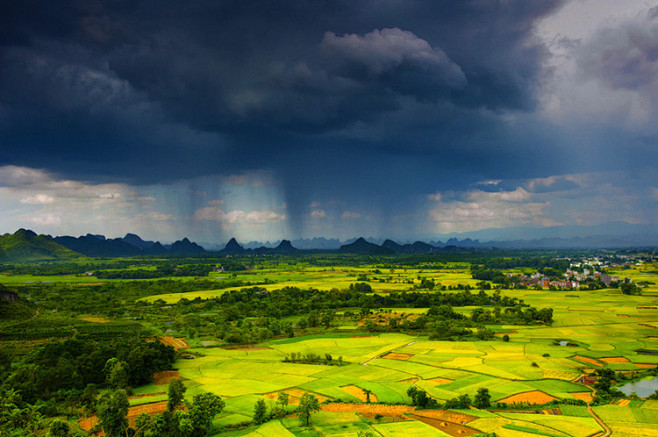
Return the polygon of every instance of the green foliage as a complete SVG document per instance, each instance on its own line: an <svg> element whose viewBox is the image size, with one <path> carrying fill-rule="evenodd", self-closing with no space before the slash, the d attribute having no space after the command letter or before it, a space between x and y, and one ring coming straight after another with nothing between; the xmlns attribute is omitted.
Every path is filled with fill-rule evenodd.
<svg viewBox="0 0 658 437"><path fill-rule="evenodd" d="M342 356L338 359L334 359L331 354L325 353L324 355L316 354L311 352L305 353L298 352L293 352L284 356L283 362L290 363L312 364L316 364L338 366L343 366Z"/></svg>
<svg viewBox="0 0 658 437"><path fill-rule="evenodd" d="M304 393L300 399L300 403L297 410L299 415L300 420L304 425L309 426L311 413L320 410L320 406L317 397L309 393Z"/></svg>
<svg viewBox="0 0 658 437"><path fill-rule="evenodd" d="M212 393L202 393L194 396L192 404L189 409L189 415L194 431L193 435L204 435L207 433L211 426L213 418L222 411L225 405L223 400L218 396Z"/></svg>
<svg viewBox="0 0 658 437"><path fill-rule="evenodd" d="M0 435L31 435L35 431L44 427L43 421L43 417L37 406L28 404L24 402L19 392L13 389L4 390L0 388Z"/></svg>
<svg viewBox="0 0 658 437"><path fill-rule="evenodd" d="M121 389L107 392L99 398L96 408L100 426L108 437L116 437L125 436L128 425L127 415L129 404L126 391Z"/></svg>
<svg viewBox="0 0 658 437"><path fill-rule="evenodd" d="M103 371L106 376L106 385L111 388L116 389L125 389L129 386L128 381L129 378L128 373L127 364L113 357L108 360L105 365Z"/></svg>
<svg viewBox="0 0 658 437"><path fill-rule="evenodd" d="M20 391L26 401L33 402L39 399L48 399L59 390L74 390L81 392L90 384L102 385L107 382L111 387L119 387L136 386L150 382L155 371L171 369L175 354L173 349L158 342L148 342L137 339L122 339L104 342L96 342L73 339L60 342L51 342L35 348L17 364L7 378L7 384Z"/></svg>
<svg viewBox="0 0 658 437"><path fill-rule="evenodd" d="M69 424L56 418L51 424L48 433L48 437L65 437L69 436L70 432L70 428Z"/></svg>
<svg viewBox="0 0 658 437"><path fill-rule="evenodd" d="M255 404L254 409L253 419L255 423L260 424L264 423L267 419L267 408L264 399L260 398Z"/></svg>
<svg viewBox="0 0 658 437"><path fill-rule="evenodd" d="M488 388L479 388L473 402L473 407L480 409L488 409L491 405L491 397Z"/></svg>
<svg viewBox="0 0 658 437"><path fill-rule="evenodd" d="M412 405L416 406L422 409L428 408L429 409L438 408L439 406L436 400L428 396L426 392L412 385L407 391L407 395L412 399Z"/></svg>
<svg viewBox="0 0 658 437"><path fill-rule="evenodd" d="M620 285L620 287L622 294L627 295L640 295L642 290L640 287L639 287L634 283L628 279L625 279Z"/></svg>
<svg viewBox="0 0 658 437"><path fill-rule="evenodd" d="M184 399L184 395L187 389L183 383L182 379L178 378L173 378L169 384L168 395L167 410L174 411L177 407L183 403Z"/></svg>
<svg viewBox="0 0 658 437"><path fill-rule="evenodd" d="M450 399L446 401L443 407L446 409L466 409L470 407L472 403L470 398L466 393L458 397Z"/></svg>

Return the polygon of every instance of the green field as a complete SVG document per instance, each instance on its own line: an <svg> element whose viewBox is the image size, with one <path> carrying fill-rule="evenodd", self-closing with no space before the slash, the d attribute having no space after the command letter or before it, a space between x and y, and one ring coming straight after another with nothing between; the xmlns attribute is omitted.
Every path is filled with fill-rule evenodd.
<svg viewBox="0 0 658 437"><path fill-rule="evenodd" d="M480 389L487 388L494 406L489 410L456 410L470 418L463 425L475 432L494 432L500 436L527 436L532 435L590 437L604 432L584 405L546 406L544 412L521 406L496 408L496 402L522 402L577 401L593 390L576 379L604 367L631 377L646 375L658 362L658 346L658 265L634 266L614 273L646 283L640 295L625 295L616 289L554 291L516 288L499 290L501 296L537 308L553 308L553 323L488 323L492 336L481 340L472 335L457 339L435 340L426 331L386 332L389 319L404 321L426 316L429 307L382 306L367 309L345 306L332 309L332 318L322 327L323 309L317 309L318 325L302 327L306 314L281 315L279 321L292 327L289 335L264 333L275 317L254 315L232 319L223 312L219 298L241 299L244 288L258 286L251 292L263 294L291 286L307 294L313 289L337 292L361 282L371 286L369 296L385 298L410 292L429 295L434 292L418 288L423 280L432 279L445 295L462 293L478 284L466 264L448 263L435 266L391 268L376 264L324 267L300 265L258 266L245 271L210 274L208 278L161 278L157 281L96 280L94 276L74 275L33 276L4 274L2 283L20 285L48 310L35 311L30 318L3 323L1 339L8 350L23 353L26 343L44 338L86 338L93 340L115 337L129 331L185 337L191 347L181 350L174 365L187 388L186 397L189 402L197 393L212 392L226 401L224 410L214 421L218 436L321 435L445 436L457 433L430 420L425 423L407 414L385 412L377 417L362 410L366 390L380 406L411 404L407 391L414 386L441 403L467 394L473 400ZM658 430L658 401L631 401L627 406L608 404L595 406L593 411L618 435L651 435ZM313 416L310 427L302 426L297 418L286 415L259 425L250 424L254 405L262 397L271 411L279 392L291 394L288 413L293 413L300 396L308 392L329 403ZM135 388L131 407L166 400L167 385L151 384ZM283 362L290 354L332 356L332 364ZM248 331L248 344L230 344L229 333L240 328ZM454 306L454 313L467 319L479 305ZM365 320L379 320L379 330L367 331ZM231 281L240 281L240 287L226 287ZM561 346L556 341L569 341L571 346ZM67 301L71 307L61 311Z"/></svg>

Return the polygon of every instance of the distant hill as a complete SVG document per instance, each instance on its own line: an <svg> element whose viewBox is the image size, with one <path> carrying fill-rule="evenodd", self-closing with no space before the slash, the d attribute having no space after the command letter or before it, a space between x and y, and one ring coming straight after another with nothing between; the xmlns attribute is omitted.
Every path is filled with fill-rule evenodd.
<svg viewBox="0 0 658 437"><path fill-rule="evenodd" d="M64 246L59 244L50 237L46 235L38 235L31 230L20 229L13 234L8 234L0 236L0 262L17 262L60 259L67 259L80 257L80 254Z"/></svg>
<svg viewBox="0 0 658 437"><path fill-rule="evenodd" d="M239 255L248 252L244 247L239 244L235 238L231 238L227 244L226 244L225 248L220 251L220 253L230 255Z"/></svg>
<svg viewBox="0 0 658 437"><path fill-rule="evenodd" d="M279 245L273 248L264 247L260 247L253 250L254 253L259 254L293 254L301 252L300 250L292 246L292 243L288 240L282 240Z"/></svg>
<svg viewBox="0 0 658 437"><path fill-rule="evenodd" d="M282 254L288 254L295 253L299 252L299 250L295 248L289 240L282 240L278 246L272 250L273 253Z"/></svg>
<svg viewBox="0 0 658 437"><path fill-rule="evenodd" d="M143 255L143 251L119 238L115 239L107 239L103 236L87 234L76 238L70 236L54 237L56 242L72 250L88 256L106 256L111 257Z"/></svg>
<svg viewBox="0 0 658 437"><path fill-rule="evenodd" d="M352 243L340 246L339 252L345 253L356 254L384 255L396 253L391 248L379 245L366 241L362 236Z"/></svg>
<svg viewBox="0 0 658 437"><path fill-rule="evenodd" d="M55 237L56 242L70 249L87 256L113 257L132 256L173 254L178 255L189 255L205 253L205 249L185 238L174 243L166 249L160 242L145 241L135 234L129 234L122 238L108 239L101 235L96 235L88 234L84 236L76 237L67 236Z"/></svg>
<svg viewBox="0 0 658 437"><path fill-rule="evenodd" d="M169 254L184 255L201 254L206 252L204 248L197 244L190 241L186 236L183 240L179 240L172 244L169 250Z"/></svg>

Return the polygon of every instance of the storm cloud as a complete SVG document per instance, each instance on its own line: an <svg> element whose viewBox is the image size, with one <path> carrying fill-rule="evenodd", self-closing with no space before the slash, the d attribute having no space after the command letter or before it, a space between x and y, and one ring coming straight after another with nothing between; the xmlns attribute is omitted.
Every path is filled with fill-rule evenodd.
<svg viewBox="0 0 658 437"><path fill-rule="evenodd" d="M276 224L276 232L302 236L311 232L330 234L347 220L354 231L396 232L397 220L410 210L418 226L439 209L425 204L429 193L469 193L479 180L505 180L496 190L516 191L518 181L597 171L627 171L655 160L654 130L634 125L610 129L609 121L588 118L582 131L555 119L549 108L564 108L571 94L553 60L565 55L551 47L559 35L542 35L539 24L557 19L571 4L556 0L491 2L483 0L455 1L248 1L135 1L26 1L0 4L0 166L11 166L89 185L120 184L126 187L171 187L177 200L152 211L180 223L179 230L203 233L209 239L215 225L218 239L235 230L234 223ZM645 8L641 14L571 43L573 87L590 80L612 90L656 92L656 12ZM271 199L252 193L253 205L217 205L228 178L267 173ZM538 193L573 187L573 181L534 185ZM535 206L529 200L527 212L520 205L518 216L539 215L551 208ZM621 162L591 159L592 154L610 159L628 148L636 152ZM49 205L36 193L25 193L23 205ZM607 127L601 136L591 133L597 125ZM495 219L492 225L504 225L510 221Z"/></svg>

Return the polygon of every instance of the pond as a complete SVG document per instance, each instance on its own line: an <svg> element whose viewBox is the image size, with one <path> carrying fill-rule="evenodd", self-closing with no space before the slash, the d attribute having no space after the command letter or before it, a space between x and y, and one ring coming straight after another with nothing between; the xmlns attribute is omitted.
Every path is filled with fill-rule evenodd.
<svg viewBox="0 0 658 437"><path fill-rule="evenodd" d="M654 379L644 380L628 383L617 388L625 394L625 395L629 395L634 392L640 397L645 398L652 394L658 390L658 377L652 378Z"/></svg>

